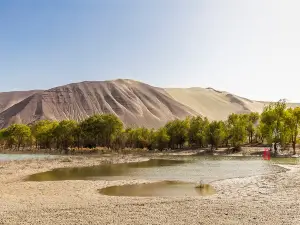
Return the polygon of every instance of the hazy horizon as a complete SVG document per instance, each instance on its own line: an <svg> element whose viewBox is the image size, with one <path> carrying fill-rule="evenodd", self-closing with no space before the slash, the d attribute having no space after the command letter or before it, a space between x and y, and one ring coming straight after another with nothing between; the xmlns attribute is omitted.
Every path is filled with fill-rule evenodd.
<svg viewBox="0 0 300 225"><path fill-rule="evenodd" d="M54 1L20 0L2 0L0 4L0 29L5 32L0 33L0 92L43 89L89 80L94 81L121 79L133 79L155 86L167 88L172 87L182 88L193 87L211 88L232 93L252 100L273 101L285 98L292 102L300 102L300 95L297 91L300 71L298 64L300 56L300 31L297 25L300 18L298 11L300 2L293 0L280 1L256 0L251 1L233 0L226 1L218 0L157 0L147 1L129 0L125 2L120 0L92 0L86 1L74 0Z"/></svg>

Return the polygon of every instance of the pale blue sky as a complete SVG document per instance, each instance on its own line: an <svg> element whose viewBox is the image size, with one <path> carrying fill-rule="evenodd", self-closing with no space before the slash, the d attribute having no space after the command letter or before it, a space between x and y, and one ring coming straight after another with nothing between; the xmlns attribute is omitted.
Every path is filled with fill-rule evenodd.
<svg viewBox="0 0 300 225"><path fill-rule="evenodd" d="M300 2L295 0L148 0L0 0L0 91L39 89L45 89L60 85L87 80L103 80L121 78L136 79L159 87L213 87L256 100L276 100L283 98L300 102L300 27Z"/></svg>

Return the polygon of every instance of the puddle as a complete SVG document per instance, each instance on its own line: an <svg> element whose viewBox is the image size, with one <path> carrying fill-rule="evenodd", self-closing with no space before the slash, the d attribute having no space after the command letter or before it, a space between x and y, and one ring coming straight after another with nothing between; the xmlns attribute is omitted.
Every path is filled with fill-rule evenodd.
<svg viewBox="0 0 300 225"><path fill-rule="evenodd" d="M150 159L150 160L142 162L127 163L117 164L106 164L97 166L87 167L64 168L60 169L56 169L49 171L41 173L31 175L25 180L30 181L48 181L69 180L87 180L106 179L104 180L111 179L120 179L121 176L130 175L132 171L137 170L145 169L155 167L165 167L182 164L187 161L181 160L159 159Z"/></svg>
<svg viewBox="0 0 300 225"><path fill-rule="evenodd" d="M284 169L275 165L278 164L298 164L300 159L294 158L278 158L269 160L264 160L260 157L227 157L213 156L211 157L176 157L160 159L152 159L148 161L131 163L113 164L106 164L97 166L87 167L63 168L36 174L30 176L25 180L30 181L49 181L72 180L129 180L138 179L154 181L173 180L177 180L195 183L201 181L204 183L209 183L217 180L268 174L284 171Z"/></svg>
<svg viewBox="0 0 300 225"><path fill-rule="evenodd" d="M113 186L101 189L99 192L104 195L115 196L135 196L140 197L161 196L207 196L212 195L216 193L215 189L210 185L205 184L203 188L197 188L195 183L184 182L178 181L163 181L159 182L150 183L142 184L134 184L118 186Z"/></svg>

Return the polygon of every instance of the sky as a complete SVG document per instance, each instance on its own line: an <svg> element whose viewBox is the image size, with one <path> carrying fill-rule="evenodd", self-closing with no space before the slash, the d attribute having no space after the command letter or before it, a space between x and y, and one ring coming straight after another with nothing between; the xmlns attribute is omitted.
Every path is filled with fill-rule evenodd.
<svg viewBox="0 0 300 225"><path fill-rule="evenodd" d="M300 16L299 12L300 1L294 0L142 0L0 0L0 92L19 90L46 89L69 83L91 80L111 80L120 78L135 79L158 87L211 87L256 100L274 101L285 98L292 102L300 102Z"/></svg>

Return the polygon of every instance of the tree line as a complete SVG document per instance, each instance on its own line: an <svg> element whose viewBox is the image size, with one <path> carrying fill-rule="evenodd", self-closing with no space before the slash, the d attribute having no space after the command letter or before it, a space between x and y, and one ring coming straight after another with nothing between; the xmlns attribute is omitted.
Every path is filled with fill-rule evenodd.
<svg viewBox="0 0 300 225"><path fill-rule="evenodd" d="M198 117L188 117L183 120L177 119L169 122L164 126L158 129L149 129L144 127L132 128L126 128L117 116L110 114L94 115L80 122L71 120L55 121L43 120L29 125L23 124L14 124L4 129L0 130L0 146L4 149L6 148L19 150L27 147L38 149L48 149L66 151L71 148L88 148L105 147L113 149L134 148L145 148L150 150L157 149L161 150L166 149L176 149L185 147L196 148L200 148L209 147L211 151L220 147L230 147L234 149L239 150L243 144L264 143L270 144L274 142L279 143L283 146L292 145L295 154L300 121L300 108L288 108L284 99L265 107L261 114L253 112L246 114L233 114L229 115L226 121L210 121L206 118Z"/></svg>

